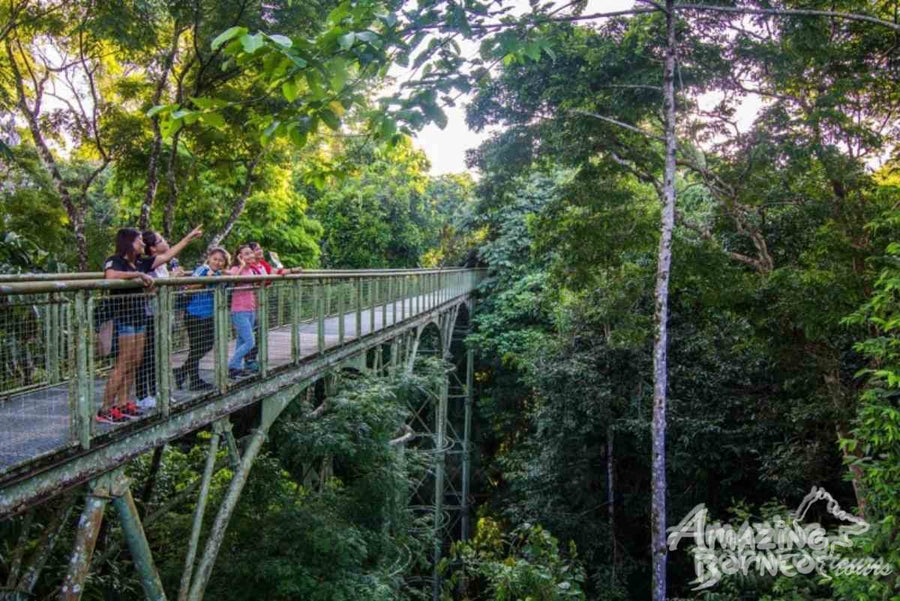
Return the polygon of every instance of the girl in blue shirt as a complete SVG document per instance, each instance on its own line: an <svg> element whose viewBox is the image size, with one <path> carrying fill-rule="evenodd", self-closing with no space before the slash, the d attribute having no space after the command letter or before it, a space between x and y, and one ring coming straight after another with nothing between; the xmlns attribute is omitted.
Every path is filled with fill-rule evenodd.
<svg viewBox="0 0 900 601"><path fill-rule="evenodd" d="M211 285L207 285L203 291L192 293L185 310L185 324L188 334L190 350L187 358L181 367L174 370L176 385L180 389L187 379L190 391L202 392L212 390L213 386L201 379L199 373L199 361L214 347L214 296ZM229 254L224 249L216 247L210 250L206 263L195 270L192 275L199 277L222 275L223 270L230 262ZM204 288L201 284L195 288Z"/></svg>

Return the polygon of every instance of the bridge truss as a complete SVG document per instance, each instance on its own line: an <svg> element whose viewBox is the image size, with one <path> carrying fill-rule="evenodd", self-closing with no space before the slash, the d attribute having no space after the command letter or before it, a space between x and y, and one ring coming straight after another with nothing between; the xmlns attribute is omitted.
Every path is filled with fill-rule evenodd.
<svg viewBox="0 0 900 601"><path fill-rule="evenodd" d="M0 276L0 451L0 521L54 498L61 508L45 528L35 552L28 558L18 549L8 586L22 594L30 594L83 489L85 494L67 574L60 588L60 599L79 600L92 563L95 545L109 503L113 505L147 600L167 599L143 528L189 494L197 494L178 600L201 601L234 508L270 429L285 408L322 378L327 394L344 367L382 375L412 368L417 355L431 352L450 362L469 326L482 270L419 270L311 271L299 275L164 279L148 294L135 282L95 279L99 274ZM429 448L432 462L424 480L411 492L409 509L432 514L434 572L428 580L435 600L439 598L441 583L437 568L450 540L468 537L473 355L469 349L456 369L449 369L429 401L412 408L406 431L393 442L399 454L408 445ZM145 352L153 352L155 369L145 384L156 393L156 408L128 424L98 424L94 419L115 376L115 331L111 339L103 330L118 327L114 313L123 309L144 312L148 326ZM205 428L211 430L204 472L190 488L142 520L123 467L137 456L152 451L157 462L164 444ZM236 294L252 295L259 325L256 341L257 374L229 374L228 362L237 345L228 314ZM221 467L215 459L221 445L227 449L233 475L205 542L200 541L212 477ZM241 450L231 431L229 415L248 407L259 407L258 423ZM206 386L184 389L185 366L197 345L208 349L194 371ZM194 301L207 301L212 312L206 329L188 321L186 308Z"/></svg>

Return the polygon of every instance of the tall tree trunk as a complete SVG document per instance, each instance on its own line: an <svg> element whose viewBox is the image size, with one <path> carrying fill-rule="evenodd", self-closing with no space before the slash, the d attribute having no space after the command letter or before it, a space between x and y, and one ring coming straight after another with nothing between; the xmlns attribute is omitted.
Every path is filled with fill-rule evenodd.
<svg viewBox="0 0 900 601"><path fill-rule="evenodd" d="M141 208L139 227L143 230L148 228L150 223L150 214L159 183L158 172L159 157L161 153L163 136L160 128L158 115L155 115L150 119L154 134L154 138L148 163L147 188L144 201ZM174 63L178 48L178 44L182 30L176 22L171 46L163 61L162 70L152 98L152 105L157 106L161 101L168 77Z"/></svg>
<svg viewBox="0 0 900 601"><path fill-rule="evenodd" d="M17 104L22 114L25 118L43 166L49 173L66 212L74 233L80 271L86 271L88 260L86 238L84 228L84 207L82 202L76 202L73 198L53 156L41 132L38 120L43 85L45 81L35 82L39 89L35 90L36 97L34 111L29 107L26 98L22 76L9 39L7 39L5 44L13 79L17 94Z"/></svg>
<svg viewBox="0 0 900 601"><path fill-rule="evenodd" d="M261 157L261 151L253 159L247 167L246 181L243 190L235 201L230 216L221 230L213 236L207 248L207 253L214 247L221 245L222 241L226 238L241 215L245 207L248 198L252 191L253 183L253 172Z"/></svg>
<svg viewBox="0 0 900 601"><path fill-rule="evenodd" d="M140 496L141 505L139 513L142 520L145 516L152 497L157 480L158 474L161 466L165 445L161 445L155 449L152 456L150 469L143 489Z"/></svg>
<svg viewBox="0 0 900 601"><path fill-rule="evenodd" d="M617 555L617 543L615 535L615 506L614 502L615 498L614 490L614 450L613 429L611 425L607 430L607 490L608 522L610 534L612 555L612 560L610 586L614 588L616 581Z"/></svg>
<svg viewBox="0 0 900 601"><path fill-rule="evenodd" d="M655 294L656 333L653 352L654 372L654 385L652 427L652 504L651 511L652 601L666 601L666 574L667 558L666 535L666 427L667 395L667 338L668 294L676 196L675 184L676 166L676 121L674 81L676 53L674 0L666 0L666 49L663 84L665 119L665 157L661 224Z"/></svg>
<svg viewBox="0 0 900 601"><path fill-rule="evenodd" d="M163 221L163 231L166 238L171 237L175 209L178 201L179 190L177 182L176 171L179 139L183 128L179 128L174 134L172 138L171 149L167 167L167 181L169 189L169 193L166 204Z"/></svg>

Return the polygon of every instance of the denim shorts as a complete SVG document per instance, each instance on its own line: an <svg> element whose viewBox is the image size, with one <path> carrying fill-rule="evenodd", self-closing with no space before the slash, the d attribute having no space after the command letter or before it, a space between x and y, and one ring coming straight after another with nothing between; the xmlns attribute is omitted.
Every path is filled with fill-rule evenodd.
<svg viewBox="0 0 900 601"><path fill-rule="evenodd" d="M116 321L116 327L117 335L121 336L125 335L126 336L144 334L146 330L146 325L138 325Z"/></svg>

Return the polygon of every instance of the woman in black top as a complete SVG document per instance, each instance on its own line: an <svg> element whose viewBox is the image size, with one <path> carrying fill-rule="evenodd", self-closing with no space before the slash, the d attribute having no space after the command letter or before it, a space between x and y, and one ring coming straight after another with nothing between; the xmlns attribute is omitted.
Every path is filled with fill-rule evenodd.
<svg viewBox="0 0 900 601"><path fill-rule="evenodd" d="M102 406L96 418L99 423L115 423L135 418L140 413L135 405L127 400L136 366L140 363L145 341L146 318L146 300L142 296L136 297L130 288L110 292L119 351L115 365L107 381L104 392ZM123 228L118 231L116 238L116 253L107 259L104 265L104 278L109 279L140 279L148 290L153 287L153 279L146 273L153 261L141 261L140 258L144 251L144 245L140 232L132 228Z"/></svg>
<svg viewBox="0 0 900 601"><path fill-rule="evenodd" d="M167 266L190 242L202 235L202 229L197 227L175 245L171 246L161 234L152 230L145 230L142 235L146 257L140 259L140 266L153 278L166 278L170 275ZM136 395L140 409L153 409L156 405L156 366L154 314L156 310L150 310L146 321L145 344L142 354L142 360L137 370L136 379ZM180 271L174 275L180 275Z"/></svg>

